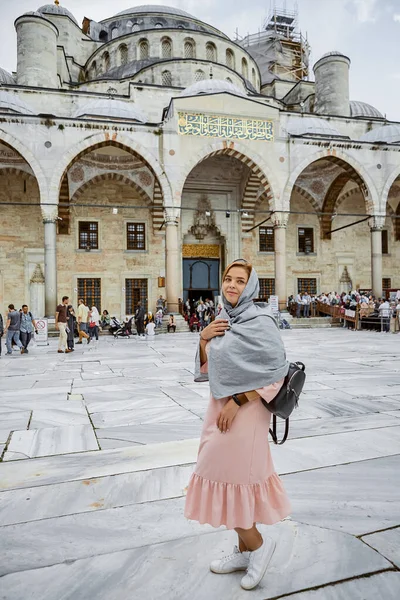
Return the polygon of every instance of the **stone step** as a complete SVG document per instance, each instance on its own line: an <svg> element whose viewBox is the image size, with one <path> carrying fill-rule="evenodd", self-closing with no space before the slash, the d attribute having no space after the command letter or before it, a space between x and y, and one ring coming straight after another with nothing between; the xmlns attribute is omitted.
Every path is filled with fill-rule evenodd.
<svg viewBox="0 0 400 600"><path fill-rule="evenodd" d="M309 318L291 318L290 324L293 329L318 328L330 328L332 325L332 319L329 317L311 317Z"/></svg>

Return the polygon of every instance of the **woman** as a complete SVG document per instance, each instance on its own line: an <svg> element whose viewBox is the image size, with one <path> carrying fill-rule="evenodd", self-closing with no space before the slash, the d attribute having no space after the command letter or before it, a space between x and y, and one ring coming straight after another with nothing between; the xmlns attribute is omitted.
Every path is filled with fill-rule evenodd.
<svg viewBox="0 0 400 600"><path fill-rule="evenodd" d="M221 574L248 570L240 583L246 591L258 585L265 573L275 548L275 541L268 539L264 540L255 523L273 524L290 515L290 504L280 480L274 469L268 441L270 414L261 402L260 397L269 402L274 398L282 386L289 367L277 324L266 304L252 302L259 294L259 284L256 272L246 261L240 260L231 264L224 273L222 285L222 296L224 308L219 317L201 332L196 364L196 381L210 380L211 397L203 428L196 467L189 483L185 509L185 517L217 527L224 525L238 534L238 545L232 554L210 564L211 571Z"/></svg>
<svg viewBox="0 0 400 600"><path fill-rule="evenodd" d="M98 310L94 305L89 313L89 334L92 341L94 337L95 338L97 342L99 338L99 332L100 316Z"/></svg>
<svg viewBox="0 0 400 600"><path fill-rule="evenodd" d="M76 318L74 310L72 305L68 305L67 310L67 346L70 351L74 351L74 344L75 328Z"/></svg>
<svg viewBox="0 0 400 600"><path fill-rule="evenodd" d="M155 324L152 319L147 324L145 330L145 332L147 336L155 336Z"/></svg>
<svg viewBox="0 0 400 600"><path fill-rule="evenodd" d="M111 323L111 319L108 311L107 310L103 310L101 318L101 325L102 329L109 328Z"/></svg>
<svg viewBox="0 0 400 600"><path fill-rule="evenodd" d="M169 334L172 329L173 333L175 333L176 329L176 325L175 318L173 314L170 314L169 319L168 325L167 328Z"/></svg>

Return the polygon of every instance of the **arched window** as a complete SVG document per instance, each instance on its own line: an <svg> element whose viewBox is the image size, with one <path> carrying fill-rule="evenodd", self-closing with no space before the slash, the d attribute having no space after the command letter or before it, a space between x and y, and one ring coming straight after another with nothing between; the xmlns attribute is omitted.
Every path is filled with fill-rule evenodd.
<svg viewBox="0 0 400 600"><path fill-rule="evenodd" d="M93 61L92 65L90 69L90 79L95 79L97 75L97 65L96 61Z"/></svg>
<svg viewBox="0 0 400 600"><path fill-rule="evenodd" d="M235 69L235 56L232 50L231 49L227 49L226 52L226 63L227 67L233 70Z"/></svg>
<svg viewBox="0 0 400 600"><path fill-rule="evenodd" d="M99 39L100 41L105 42L108 40L108 33L106 31L102 30L101 32L100 30Z"/></svg>
<svg viewBox="0 0 400 600"><path fill-rule="evenodd" d="M215 62L217 61L217 51L216 46L212 43L210 42L206 44L206 59L210 61Z"/></svg>
<svg viewBox="0 0 400 600"><path fill-rule="evenodd" d="M110 56L108 52L104 52L102 57L103 63L103 68L104 72L107 72L110 68Z"/></svg>
<svg viewBox="0 0 400 600"><path fill-rule="evenodd" d="M242 58L242 74L245 79L248 79L248 64L246 59L244 58Z"/></svg>
<svg viewBox="0 0 400 600"><path fill-rule="evenodd" d="M118 37L118 29L119 28L115 27L112 29L112 33L111 38L114 39Z"/></svg>
<svg viewBox="0 0 400 600"><path fill-rule="evenodd" d="M194 40L186 40L184 44L184 58L189 59L194 59L195 57L195 44Z"/></svg>
<svg viewBox="0 0 400 600"><path fill-rule="evenodd" d="M162 41L161 48L161 58L165 59L169 59L172 58L172 43L170 39L165 37Z"/></svg>
<svg viewBox="0 0 400 600"><path fill-rule="evenodd" d="M138 23L134 23L132 26L132 32L134 33L140 31L140 27Z"/></svg>
<svg viewBox="0 0 400 600"><path fill-rule="evenodd" d="M195 73L195 82L201 81L206 79L206 77L205 72L199 69Z"/></svg>
<svg viewBox="0 0 400 600"><path fill-rule="evenodd" d="M257 83L256 80L256 72L254 68L252 68L252 83L255 88Z"/></svg>
<svg viewBox="0 0 400 600"><path fill-rule="evenodd" d="M170 71L167 70L162 72L162 85L165 86L172 86L172 75Z"/></svg>
<svg viewBox="0 0 400 600"><path fill-rule="evenodd" d="M163 27L162 23L156 23L155 26L155 28L163 28Z"/></svg>
<svg viewBox="0 0 400 600"><path fill-rule="evenodd" d="M141 40L139 44L139 52L140 60L144 60L149 58L149 45L148 41L144 39L145 40Z"/></svg>
<svg viewBox="0 0 400 600"><path fill-rule="evenodd" d="M125 44L121 44L118 49L119 59L119 63L120 65L124 65L128 63L128 48Z"/></svg>

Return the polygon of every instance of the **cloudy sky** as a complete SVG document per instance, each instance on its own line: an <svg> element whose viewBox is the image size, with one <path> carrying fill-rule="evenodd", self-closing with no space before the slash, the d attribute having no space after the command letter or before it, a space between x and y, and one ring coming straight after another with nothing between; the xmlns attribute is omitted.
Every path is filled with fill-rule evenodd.
<svg viewBox="0 0 400 600"><path fill-rule="evenodd" d="M298 0L300 26L303 33L307 33L312 50L312 64L326 51L339 50L351 57L350 91L352 100L359 100L371 103L390 119L400 121L400 0ZM233 38L237 28L240 36L258 31L273 4L273 0L200 0L157 0L157 4L172 5L178 7L215 26ZM37 8L41 0L0 0L2 15L0 43L0 66L10 71L16 70L16 39L13 21L23 13ZM61 4L70 10L81 24L84 15L98 21L134 5L136 0L62 0ZM294 7L295 0L275 0L278 6L286 5L288 9Z"/></svg>

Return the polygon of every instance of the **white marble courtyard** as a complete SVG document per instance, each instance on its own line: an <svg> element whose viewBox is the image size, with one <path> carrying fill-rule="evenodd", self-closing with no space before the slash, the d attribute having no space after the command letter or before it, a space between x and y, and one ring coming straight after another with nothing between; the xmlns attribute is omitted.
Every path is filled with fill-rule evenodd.
<svg viewBox="0 0 400 600"><path fill-rule="evenodd" d="M292 423L290 439L283 447L273 449L275 463L293 503L293 517L269 529L278 546L262 584L251 593L240 589L240 574L218 576L208 571L209 560L232 548L235 534L186 521L182 515L185 490L195 459L208 396L207 384L193 384L193 358L197 336L193 334L160 335L151 341L101 338L99 344L77 346L74 354L58 356L54 339L47 348L33 347L27 356L0 357L0 535L0 600L235 600L249 597L260 600L288 597L292 600L398 600L400 595L400 335L320 329L284 331L289 358L303 360L307 366L307 387Z"/></svg>

